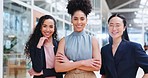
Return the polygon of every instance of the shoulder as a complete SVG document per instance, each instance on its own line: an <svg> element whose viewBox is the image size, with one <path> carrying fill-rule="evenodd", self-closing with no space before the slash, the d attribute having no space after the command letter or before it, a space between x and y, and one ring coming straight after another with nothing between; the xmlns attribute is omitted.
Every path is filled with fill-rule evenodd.
<svg viewBox="0 0 148 78"><path fill-rule="evenodd" d="M66 41L73 36L73 33L70 34L62 38L61 40L66 40Z"/></svg>
<svg viewBox="0 0 148 78"><path fill-rule="evenodd" d="M126 48L133 50L142 50L143 49L141 44L137 43L138 42L128 41L123 41L127 44L123 45L127 47Z"/></svg>
<svg viewBox="0 0 148 78"><path fill-rule="evenodd" d="M101 49L101 50L105 49L109 47L109 45L112 45L108 43L109 44L105 44Z"/></svg>
<svg viewBox="0 0 148 78"><path fill-rule="evenodd" d="M111 48L108 46L111 46L111 44L108 44L104 45L101 49L101 54L105 53L103 52L109 52L107 51Z"/></svg>
<svg viewBox="0 0 148 78"><path fill-rule="evenodd" d="M65 44L65 37L64 37L59 41L59 45L64 44Z"/></svg>
<svg viewBox="0 0 148 78"><path fill-rule="evenodd" d="M142 47L141 44L134 42L130 41L126 42L129 43L127 44L134 48Z"/></svg>
<svg viewBox="0 0 148 78"><path fill-rule="evenodd" d="M98 38L92 37L92 47L97 48L99 48L99 43L97 39Z"/></svg>
<svg viewBox="0 0 148 78"><path fill-rule="evenodd" d="M92 37L92 42L98 42L97 38L93 36Z"/></svg>

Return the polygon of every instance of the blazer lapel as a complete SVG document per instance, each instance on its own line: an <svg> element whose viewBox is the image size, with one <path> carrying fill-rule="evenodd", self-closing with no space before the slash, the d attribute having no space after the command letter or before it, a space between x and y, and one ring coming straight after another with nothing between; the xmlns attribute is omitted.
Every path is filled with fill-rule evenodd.
<svg viewBox="0 0 148 78"><path fill-rule="evenodd" d="M108 50L107 48L105 53L107 53L106 56L107 54L106 58L109 58L105 60L107 60L107 68L108 68L110 73L112 74L112 78L118 78L117 75L117 73L114 59L112 52L112 45L110 43L108 47L107 46Z"/></svg>
<svg viewBox="0 0 148 78"><path fill-rule="evenodd" d="M107 52L105 52L106 54L105 53L106 57L104 58L108 58L105 60L107 60L106 65L107 63L107 68L108 68L110 73L111 73L113 78L118 78L117 67L120 61L120 60L124 54L125 53L127 52L125 51L127 46L126 45L126 41L124 40L122 40L118 48L117 49L117 50L114 56L113 57L112 50L112 44L109 44L106 49L105 51Z"/></svg>
<svg viewBox="0 0 148 78"><path fill-rule="evenodd" d="M117 67L119 63L121 58L123 58L121 57L125 55L123 54L127 52L126 51L127 47L126 49L127 45L126 47L126 42L127 41L123 40L122 41L119 45L117 50L114 56L114 60Z"/></svg>
<svg viewBox="0 0 148 78"><path fill-rule="evenodd" d="M57 51L58 46L58 42L54 39L53 40L54 49L53 47L54 51L55 56Z"/></svg>

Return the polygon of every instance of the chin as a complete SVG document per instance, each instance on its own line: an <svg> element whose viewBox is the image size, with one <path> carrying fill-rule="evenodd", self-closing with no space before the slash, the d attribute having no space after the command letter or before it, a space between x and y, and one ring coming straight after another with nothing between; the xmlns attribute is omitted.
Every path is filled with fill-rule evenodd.
<svg viewBox="0 0 148 78"><path fill-rule="evenodd" d="M111 37L114 39L118 39L120 37Z"/></svg>
<svg viewBox="0 0 148 78"><path fill-rule="evenodd" d="M53 36L44 36L47 38L51 38Z"/></svg>
<svg viewBox="0 0 148 78"><path fill-rule="evenodd" d="M77 32L79 32L84 31L82 29L78 29Z"/></svg>

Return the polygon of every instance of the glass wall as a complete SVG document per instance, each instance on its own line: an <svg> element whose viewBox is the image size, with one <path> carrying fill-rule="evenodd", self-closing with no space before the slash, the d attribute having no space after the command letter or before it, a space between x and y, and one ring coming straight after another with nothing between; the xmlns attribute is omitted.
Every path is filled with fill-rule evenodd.
<svg viewBox="0 0 148 78"><path fill-rule="evenodd" d="M142 26L143 24L143 28L142 28L144 32L143 31L144 35L144 48L147 54L148 54L148 25L147 20L148 22L148 16L147 18L148 14L148 9L147 11L148 7L148 0L147 2L146 0L145 5L143 9L142 18L143 16L142 20L143 22ZM142 3L142 2L141 1L141 3Z"/></svg>
<svg viewBox="0 0 148 78"><path fill-rule="evenodd" d="M28 71L26 71L27 67L26 64L26 60L25 58L23 48L24 50L24 45L28 39L31 29L31 9L25 7L14 2L10 1L4 1L4 6L3 25L3 29L4 33L3 34L4 38L3 43L3 48L4 52L3 59L3 68L4 73L3 74L4 78L27 78L25 73Z"/></svg>
<svg viewBox="0 0 148 78"><path fill-rule="evenodd" d="M27 4L31 5L32 1L33 0L18 0L21 1Z"/></svg>

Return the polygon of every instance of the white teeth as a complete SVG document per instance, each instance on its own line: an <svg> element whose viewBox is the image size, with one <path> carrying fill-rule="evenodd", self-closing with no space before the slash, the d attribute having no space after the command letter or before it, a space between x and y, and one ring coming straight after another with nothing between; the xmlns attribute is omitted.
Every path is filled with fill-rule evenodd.
<svg viewBox="0 0 148 78"><path fill-rule="evenodd" d="M76 27L83 27L80 25L78 26Z"/></svg>
<svg viewBox="0 0 148 78"><path fill-rule="evenodd" d="M112 32L112 34L117 34L119 32Z"/></svg>
<svg viewBox="0 0 148 78"><path fill-rule="evenodd" d="M47 35L51 34L48 32L49 33L44 33Z"/></svg>

